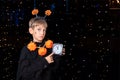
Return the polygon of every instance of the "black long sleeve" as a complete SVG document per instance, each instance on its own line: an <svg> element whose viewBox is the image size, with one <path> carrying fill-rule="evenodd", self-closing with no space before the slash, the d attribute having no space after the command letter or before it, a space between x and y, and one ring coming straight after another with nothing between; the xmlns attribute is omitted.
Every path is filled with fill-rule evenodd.
<svg viewBox="0 0 120 80"><path fill-rule="evenodd" d="M43 69L47 67L48 63L45 59L46 58L38 56L37 52L33 51L35 52L31 52L26 48L28 47L24 47L21 52L19 61L18 70L17 76L17 80L23 80L21 78L29 79L32 80L33 77L34 79L34 80L38 78L41 73Z"/></svg>
<svg viewBox="0 0 120 80"><path fill-rule="evenodd" d="M16 80L60 80L57 74L59 70L58 67L59 69L60 60L60 56L58 55L53 55L54 57L53 56L54 60L54 63L49 64L46 60L45 57L49 55L52 51L51 49L47 49L47 53L46 55L42 57L43 56L38 55L38 51L37 49L34 51L29 51L26 45L21 51L19 60L18 64L18 68ZM37 43L36 43L37 45L39 44Z"/></svg>

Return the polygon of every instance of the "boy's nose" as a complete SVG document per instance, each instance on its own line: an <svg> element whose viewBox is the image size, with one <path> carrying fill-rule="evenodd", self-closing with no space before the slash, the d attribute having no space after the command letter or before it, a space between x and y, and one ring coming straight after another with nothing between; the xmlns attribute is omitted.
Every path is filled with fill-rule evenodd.
<svg viewBox="0 0 120 80"><path fill-rule="evenodd" d="M39 32L42 34L44 34L44 31Z"/></svg>

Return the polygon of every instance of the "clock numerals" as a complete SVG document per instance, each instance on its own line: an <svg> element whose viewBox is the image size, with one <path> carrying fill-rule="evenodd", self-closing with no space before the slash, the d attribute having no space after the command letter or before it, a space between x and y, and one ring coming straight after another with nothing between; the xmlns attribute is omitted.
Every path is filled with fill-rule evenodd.
<svg viewBox="0 0 120 80"><path fill-rule="evenodd" d="M54 54L61 55L62 53L63 48L63 44L58 43L54 43L53 45L53 49L52 49Z"/></svg>

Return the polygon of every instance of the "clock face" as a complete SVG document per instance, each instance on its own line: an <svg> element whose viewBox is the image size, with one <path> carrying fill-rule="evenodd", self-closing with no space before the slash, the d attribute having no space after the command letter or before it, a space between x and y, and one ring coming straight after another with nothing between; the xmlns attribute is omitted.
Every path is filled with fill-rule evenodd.
<svg viewBox="0 0 120 80"><path fill-rule="evenodd" d="M56 54L61 55L62 54L63 44L55 43L53 45L53 53Z"/></svg>

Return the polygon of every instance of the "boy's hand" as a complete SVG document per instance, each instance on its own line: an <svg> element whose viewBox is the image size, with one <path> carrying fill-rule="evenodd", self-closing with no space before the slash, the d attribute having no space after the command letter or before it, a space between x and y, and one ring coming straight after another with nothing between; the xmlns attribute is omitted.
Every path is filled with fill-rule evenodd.
<svg viewBox="0 0 120 80"><path fill-rule="evenodd" d="M62 55L65 55L65 48L63 48L62 53Z"/></svg>
<svg viewBox="0 0 120 80"><path fill-rule="evenodd" d="M55 53L52 53L47 56L45 58L49 64L54 62L53 58L53 54Z"/></svg>

